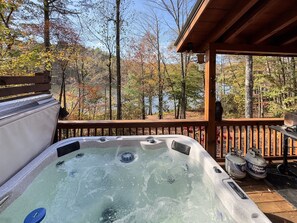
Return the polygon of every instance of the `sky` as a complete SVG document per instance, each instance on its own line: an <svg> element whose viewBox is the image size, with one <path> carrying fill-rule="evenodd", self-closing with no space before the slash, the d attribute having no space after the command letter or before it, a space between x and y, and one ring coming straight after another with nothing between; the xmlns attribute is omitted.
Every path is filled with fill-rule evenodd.
<svg viewBox="0 0 297 223"><path fill-rule="evenodd" d="M161 33L160 32L161 45L161 49L163 48L164 50L177 39L177 33L173 30L168 27L170 26L174 28L176 27L173 18L169 14L169 13L161 10L156 7L152 7L153 3L149 3L149 0L126 0L127 2L131 1L130 5L129 10L134 12L133 21L130 23L128 28L130 37L136 38L141 36L143 32L143 28L148 20L150 14L152 14L152 10L154 10L160 19ZM97 47L102 48L98 42L99 41L90 41L85 44L88 46ZM194 0L184 0L189 2L188 3L190 9L196 1Z"/></svg>

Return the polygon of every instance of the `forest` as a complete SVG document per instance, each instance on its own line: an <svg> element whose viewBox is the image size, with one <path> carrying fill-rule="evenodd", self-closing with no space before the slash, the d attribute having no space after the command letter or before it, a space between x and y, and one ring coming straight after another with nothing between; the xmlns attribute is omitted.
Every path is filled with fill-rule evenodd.
<svg viewBox="0 0 297 223"><path fill-rule="evenodd" d="M5 0L0 2L0 54L0 75L33 75L37 72L48 71L51 75L53 95L69 113L67 119L90 120L137 119L162 119L166 118L181 119L186 118L203 119L204 107L204 65L197 62L197 55L190 52L177 53L174 44L195 1L191 0L150 0L144 1L116 0ZM297 95L296 63L294 57L268 57L236 55L218 55L216 71L216 97L222 104L224 111L223 118L260 117L282 117L284 112L296 110ZM250 113L247 117L247 88L250 89Z"/></svg>

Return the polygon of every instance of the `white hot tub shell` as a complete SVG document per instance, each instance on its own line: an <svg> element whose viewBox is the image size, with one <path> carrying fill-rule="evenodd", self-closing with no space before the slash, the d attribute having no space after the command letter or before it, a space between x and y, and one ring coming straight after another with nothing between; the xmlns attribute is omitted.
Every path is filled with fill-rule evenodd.
<svg viewBox="0 0 297 223"><path fill-rule="evenodd" d="M0 188L0 200L3 204L0 204L0 213L6 209L28 186L39 173L47 166L64 155L74 153L78 151L83 151L88 148L104 148L115 147L119 148L117 153L124 152L120 149L129 146L137 146L143 150L154 150L165 146L170 150L175 150L181 153L189 159L197 160L203 168L214 186L216 195L232 217L235 222L258 223L271 222L259 209L253 201L248 198L248 197L236 183L211 157L198 142L186 136L170 135L163 135L161 136L132 136L110 137L88 137L84 138L80 137L63 140L49 147L4 184Z"/></svg>

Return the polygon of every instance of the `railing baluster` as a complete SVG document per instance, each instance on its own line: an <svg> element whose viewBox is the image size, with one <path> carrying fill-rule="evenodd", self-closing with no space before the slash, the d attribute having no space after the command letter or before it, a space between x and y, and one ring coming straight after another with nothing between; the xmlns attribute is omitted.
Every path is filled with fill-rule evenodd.
<svg viewBox="0 0 297 223"><path fill-rule="evenodd" d="M283 143L282 140L283 142L282 135L283 134L278 133L279 139L278 145L279 151L278 152L280 153L276 154L281 156L283 153L283 148L282 147Z"/></svg>
<svg viewBox="0 0 297 223"><path fill-rule="evenodd" d="M244 156L246 154L248 147L248 126L247 125L243 126L244 128L244 137L243 140L244 138L243 152Z"/></svg>
<svg viewBox="0 0 297 223"><path fill-rule="evenodd" d="M262 155L265 156L266 155L265 146L265 125L261 125L261 131L262 129L261 134L262 148Z"/></svg>
<svg viewBox="0 0 297 223"><path fill-rule="evenodd" d="M226 155L229 151L229 126L227 126L226 129Z"/></svg>
<svg viewBox="0 0 297 223"><path fill-rule="evenodd" d="M205 126L203 130L200 126L199 131L199 141L202 145L203 143L204 148L205 146L205 128L206 128Z"/></svg>
<svg viewBox="0 0 297 223"><path fill-rule="evenodd" d="M221 158L225 157L224 156L223 143L224 145L223 136L223 126L220 126L219 129L219 134L220 136L219 143L221 154Z"/></svg>
<svg viewBox="0 0 297 223"><path fill-rule="evenodd" d="M256 129L256 147L258 150L260 146L259 141L259 127L257 124Z"/></svg>
<svg viewBox="0 0 297 223"><path fill-rule="evenodd" d="M243 151L242 148L241 143L242 145L242 138L241 140L242 130L242 126L238 126L238 150L239 148L242 152Z"/></svg>
<svg viewBox="0 0 297 223"><path fill-rule="evenodd" d="M255 126L251 125L249 130L251 135L250 138L249 142L250 144L249 148L253 148L254 146L253 147L254 137L254 127Z"/></svg>
<svg viewBox="0 0 297 223"><path fill-rule="evenodd" d="M232 148L235 148L235 126L232 126L232 133L231 131L232 135L231 138L232 136L231 140L232 144Z"/></svg>
<svg viewBox="0 0 297 223"><path fill-rule="evenodd" d="M293 140L291 139L289 139L289 154L287 154L291 156L293 153Z"/></svg>
<svg viewBox="0 0 297 223"><path fill-rule="evenodd" d="M267 138L268 145L268 147L267 154L268 152L267 156L270 157L271 155L271 130L272 129L268 128L268 140Z"/></svg>
<svg viewBox="0 0 297 223"><path fill-rule="evenodd" d="M274 129L273 131L273 143L274 141L273 150L273 156L276 156L277 152L276 149L277 151L277 136L278 138L277 133Z"/></svg>

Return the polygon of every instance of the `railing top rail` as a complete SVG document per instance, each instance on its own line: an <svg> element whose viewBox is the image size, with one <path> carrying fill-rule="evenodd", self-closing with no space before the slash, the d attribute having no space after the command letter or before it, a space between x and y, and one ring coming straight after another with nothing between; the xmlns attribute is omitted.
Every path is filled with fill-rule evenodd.
<svg viewBox="0 0 297 223"><path fill-rule="evenodd" d="M51 79L48 72L43 72L45 73L37 73L33 76L0 76L0 102L4 101L16 99L28 96L31 96L43 93L50 93L51 85L50 80L51 82Z"/></svg>
<svg viewBox="0 0 297 223"><path fill-rule="evenodd" d="M216 123L217 126L232 126L257 125L281 125L284 123L284 119L282 118L242 118L240 119L224 119L221 121Z"/></svg>
<svg viewBox="0 0 297 223"><path fill-rule="evenodd" d="M37 84L50 83L51 80L49 75L42 73L36 73L35 76L0 76L0 84L1 86L5 86L17 84Z"/></svg>
<svg viewBox="0 0 297 223"><path fill-rule="evenodd" d="M78 126L84 128L95 128L99 126L103 128L108 127L121 128L152 127L174 127L181 126L205 126L207 125L207 121L203 120L194 121L190 120L181 119L177 120L158 120L154 121L148 120L83 120L85 121L79 120L60 120L58 123L59 127L66 128L64 127L70 128L74 128Z"/></svg>

